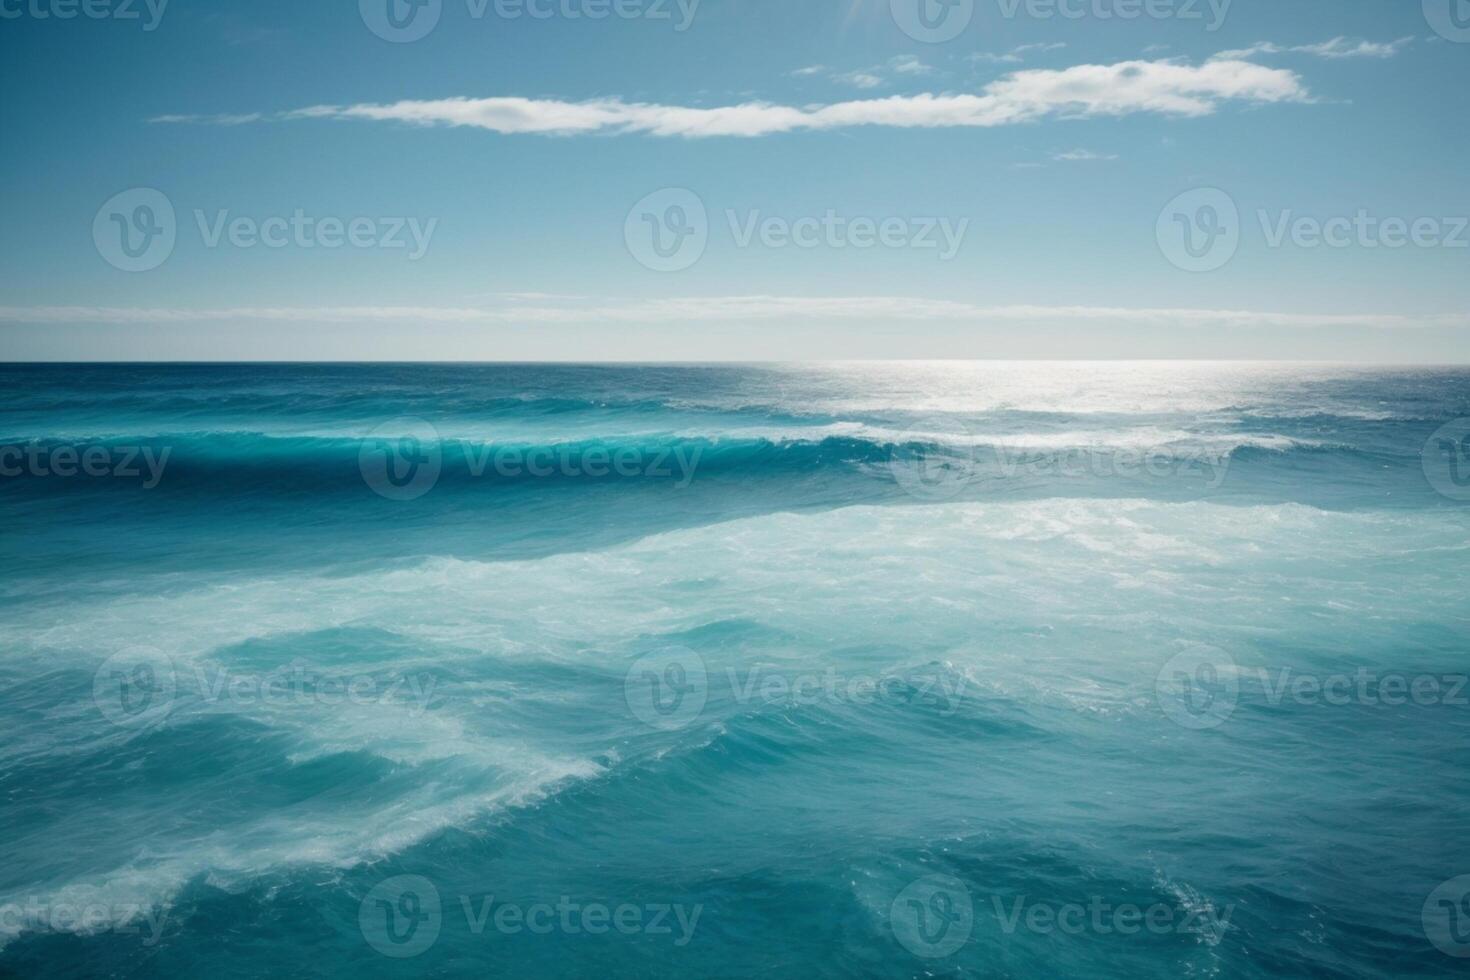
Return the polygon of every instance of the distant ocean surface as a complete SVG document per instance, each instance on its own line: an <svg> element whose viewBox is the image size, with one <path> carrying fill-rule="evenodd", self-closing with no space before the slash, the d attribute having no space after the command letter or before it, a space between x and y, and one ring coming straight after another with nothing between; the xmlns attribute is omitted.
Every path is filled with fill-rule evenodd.
<svg viewBox="0 0 1470 980"><path fill-rule="evenodd" d="M34 977L1299 977L1464 976L1470 942L1470 594L1470 371L1151 362L694 366L0 366L0 975Z"/></svg>

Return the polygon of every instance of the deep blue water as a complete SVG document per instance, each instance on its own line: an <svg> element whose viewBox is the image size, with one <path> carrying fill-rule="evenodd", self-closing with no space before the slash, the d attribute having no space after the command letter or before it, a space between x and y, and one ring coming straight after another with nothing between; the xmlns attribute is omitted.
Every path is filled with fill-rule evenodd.
<svg viewBox="0 0 1470 980"><path fill-rule="evenodd" d="M1470 567L1470 371L1303 365L993 363L757 367L395 366L0 366L0 598L5 624L0 670L0 976L1256 977L1463 975L1470 941Z"/></svg>

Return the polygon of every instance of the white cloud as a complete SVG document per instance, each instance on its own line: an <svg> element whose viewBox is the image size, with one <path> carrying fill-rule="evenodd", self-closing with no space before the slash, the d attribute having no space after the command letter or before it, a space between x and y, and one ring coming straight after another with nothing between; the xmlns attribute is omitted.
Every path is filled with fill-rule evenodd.
<svg viewBox="0 0 1470 980"><path fill-rule="evenodd" d="M458 324L607 323L661 324L666 323L813 320L963 321L977 325L1044 322L1174 326L1185 328L1470 328L1470 314L1311 314L1181 308L1141 308L1017 305L987 306L962 302L906 297L795 297L758 295L729 297L690 297L642 301L532 302L496 307L245 307L208 309L92 307L0 307L0 323L148 325L171 323L237 322Z"/></svg>
<svg viewBox="0 0 1470 980"><path fill-rule="evenodd" d="M1370 42L1365 40L1351 41L1342 36L1320 44L1300 46L1293 50L1329 58L1367 57L1384 59L1395 56L1405 47L1412 42L1413 37L1404 37L1392 42L1382 43Z"/></svg>
<svg viewBox="0 0 1470 980"><path fill-rule="evenodd" d="M1206 116L1231 101L1259 104L1308 101L1308 92L1296 72L1235 60L1213 60L1197 67L1173 61L1132 61L1109 65L1081 65L1063 70L1028 70L1012 73L987 85L980 94L929 93L801 107L755 102L717 108L696 108L602 99L578 103L513 97L407 100L389 104L321 105L281 114L274 118L390 121L425 126L475 127L503 134L642 133L666 137L758 136L804 130L827 130L859 126L882 126L915 128L1004 126L1055 117L1123 116L1140 113L1190 117ZM180 117L159 117L156 121L180 121Z"/></svg>
<svg viewBox="0 0 1470 980"><path fill-rule="evenodd" d="M1011 64L1021 63L1025 60L1025 56L1031 53L1044 53L1066 48L1067 44L1063 41L1054 43L1037 43L1021 45L1003 53L980 52L970 55L970 60L980 62Z"/></svg>
<svg viewBox="0 0 1470 980"><path fill-rule="evenodd" d="M809 77L826 74L834 81L864 89L877 88L886 83L888 75L922 76L933 74L936 69L913 56L896 56L884 64L865 69L845 72L831 71L820 65L799 69L791 74L797 77Z"/></svg>
<svg viewBox="0 0 1470 980"><path fill-rule="evenodd" d="M869 89L881 86L884 81L880 76L867 72L856 71L833 76L835 80L864 89Z"/></svg>
<svg viewBox="0 0 1470 980"><path fill-rule="evenodd" d="M1108 161L1120 159L1117 154L1100 154L1090 150L1082 149L1075 149L1068 151L1055 153L1051 156L1054 161L1065 162Z"/></svg>
<svg viewBox="0 0 1470 980"><path fill-rule="evenodd" d="M934 69L916 57L910 56L899 56L890 60L888 67L893 71L900 74L919 75L928 75L933 73Z"/></svg>
<svg viewBox="0 0 1470 980"><path fill-rule="evenodd" d="M183 115L166 115L153 118L149 121L155 123L185 123L227 126L243 125L263 121L268 117L261 113L243 114Z"/></svg>
<svg viewBox="0 0 1470 980"><path fill-rule="evenodd" d="M1324 42L1308 45L1284 46L1270 42L1259 42L1248 48L1220 52L1214 58L1222 60L1239 60L1260 55L1274 55L1286 53L1303 53L1331 59L1357 58L1361 57L1384 59L1393 57L1414 40L1411 36L1384 43L1350 39L1340 36Z"/></svg>
<svg viewBox="0 0 1470 980"><path fill-rule="evenodd" d="M1262 54L1279 54L1288 49L1270 42L1259 42L1247 48L1227 50L1221 52L1214 56L1215 59L1224 60L1238 60L1252 57Z"/></svg>

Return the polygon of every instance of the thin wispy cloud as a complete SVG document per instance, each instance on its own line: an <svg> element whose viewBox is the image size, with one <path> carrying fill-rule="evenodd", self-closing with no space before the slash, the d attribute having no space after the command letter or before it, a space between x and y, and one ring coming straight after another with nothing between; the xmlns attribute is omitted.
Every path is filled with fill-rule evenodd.
<svg viewBox="0 0 1470 980"><path fill-rule="evenodd" d="M1052 160L1060 162L1077 162L1110 161L1119 159L1117 154L1103 154L1085 149L1070 150L1052 154Z"/></svg>
<svg viewBox="0 0 1470 980"><path fill-rule="evenodd" d="M1063 49L1068 46L1065 42L1024 44L1002 53L981 52L970 55L970 61L1009 64L1016 64L1024 62L1027 56L1034 53L1044 53Z"/></svg>
<svg viewBox="0 0 1470 980"><path fill-rule="evenodd" d="M833 71L821 65L808 66L789 73L794 77L811 77L824 76L838 83L865 89L878 88L888 83L892 78L900 76L919 77L934 74L936 69L914 56L896 56L884 64L854 71Z"/></svg>
<svg viewBox="0 0 1470 980"><path fill-rule="evenodd" d="M1406 37L1390 42L1372 42L1365 40L1355 40L1340 36L1330 40L1314 44L1285 46L1270 42L1260 42L1247 48L1220 52L1215 57L1222 60L1236 60L1263 55L1276 55L1290 53L1307 54L1330 59L1364 58L1383 59L1393 58L1414 41L1413 37Z"/></svg>
<svg viewBox="0 0 1470 980"><path fill-rule="evenodd" d="M890 60L888 67L894 72L899 74L923 76L933 74L935 69L916 57L910 56L900 56Z"/></svg>
<svg viewBox="0 0 1470 980"><path fill-rule="evenodd" d="M180 115L165 115L149 119L151 123L178 124L201 124L225 126L232 126L243 125L264 121L269 117L265 114L259 112L242 114Z"/></svg>
<svg viewBox="0 0 1470 980"><path fill-rule="evenodd" d="M1106 154L1082 148L1077 148L1069 150L1052 152L1049 158L1051 162L1072 163L1104 162L1118 160L1119 156L1115 154ZM1047 163L1032 161L1024 161L1011 164L1014 169L1043 169L1047 167Z"/></svg>
<svg viewBox="0 0 1470 980"><path fill-rule="evenodd" d="M82 306L0 307L0 323L141 325L225 322L355 323L560 324L622 323L642 324L792 320L962 321L978 325L1029 322L1171 326L1186 328L1365 328L1404 329L1459 328L1470 326L1470 315L1461 313L1417 315L1362 313L1324 314L1185 308L1135 308L1098 306L990 305L910 297L804 297L753 295L672 298L641 301L589 301L585 303L526 302L494 307L344 306L304 307L155 308Z"/></svg>
<svg viewBox="0 0 1470 980"><path fill-rule="evenodd" d="M991 127L1019 124L1050 118L1119 117L1142 113L1188 118L1210 115L1229 102L1256 105L1309 101L1309 93L1296 72L1245 61L1217 59L1195 66L1173 61L1130 61L1109 65L1081 65L1061 70L1024 70L987 84L979 94L929 93L801 107L758 102L713 108L677 106L604 99L580 102L512 97L405 100L397 103L313 106L272 116L279 120L326 119L407 123L419 126L473 127L503 134L571 135L592 133L643 134L664 137L755 136L867 126L906 128ZM154 122L213 122L215 117L172 116L157 117Z"/></svg>
<svg viewBox="0 0 1470 980"><path fill-rule="evenodd" d="M867 89L879 87L884 84L884 79L880 76L864 71L855 71L832 76L837 81L852 85L858 88Z"/></svg>

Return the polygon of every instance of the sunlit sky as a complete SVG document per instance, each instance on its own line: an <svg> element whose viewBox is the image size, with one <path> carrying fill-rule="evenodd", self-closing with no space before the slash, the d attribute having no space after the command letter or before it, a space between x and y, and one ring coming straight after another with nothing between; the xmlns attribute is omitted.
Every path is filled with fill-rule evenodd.
<svg viewBox="0 0 1470 980"><path fill-rule="evenodd" d="M0 359L741 360L880 358L1299 358L1429 362L1470 360L1470 4L1451 0L952 0L544 0L374 0L304 3L281 0L95 0L110 16L61 18L67 0L0 0L0 256Z"/></svg>

